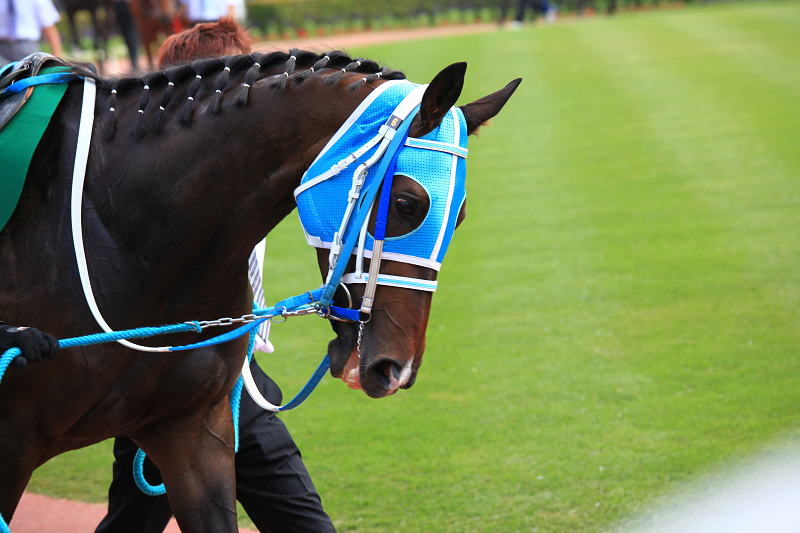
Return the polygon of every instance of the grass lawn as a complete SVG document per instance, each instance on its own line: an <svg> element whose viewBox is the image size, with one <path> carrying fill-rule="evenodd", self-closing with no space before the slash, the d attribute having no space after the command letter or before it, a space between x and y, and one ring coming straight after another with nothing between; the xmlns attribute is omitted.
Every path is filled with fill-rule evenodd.
<svg viewBox="0 0 800 533"><path fill-rule="evenodd" d="M341 532L551 532L607 530L667 493L684 488L702 475L794 436L800 422L800 352L800 2L761 2L709 6L591 18L522 30L350 50L405 70L411 80L425 83L446 64L467 59L469 66L462 104L484 95L521 76L525 80L502 114L470 144L467 218L450 247L432 309L426 355L416 386L390 399L375 402L328 377L304 407L282 416L296 438L327 509ZM262 359L264 368L284 387L284 396L294 395L318 362L332 333L323 321L305 317L272 329L277 352ZM34 474L31 491L101 502L110 478L110 442L56 458ZM319 283L313 251L305 245L295 214L269 236L267 301L308 290Z"/></svg>

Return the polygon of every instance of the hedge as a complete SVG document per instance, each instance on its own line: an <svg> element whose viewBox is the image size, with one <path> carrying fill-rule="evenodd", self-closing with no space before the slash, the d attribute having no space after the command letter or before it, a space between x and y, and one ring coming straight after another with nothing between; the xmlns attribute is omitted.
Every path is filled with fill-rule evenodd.
<svg viewBox="0 0 800 533"><path fill-rule="evenodd" d="M253 0L247 3L249 28L260 34L287 36L292 33L302 37L309 35L325 35L355 31L499 21L504 11L507 19L515 18L518 7L518 0L488 0L460 1L422 0ZM575 11L581 13L586 9L605 10L617 5L617 0L555 0L562 13ZM618 0L622 7L659 4L659 0ZM528 9L527 17L541 15L534 9Z"/></svg>

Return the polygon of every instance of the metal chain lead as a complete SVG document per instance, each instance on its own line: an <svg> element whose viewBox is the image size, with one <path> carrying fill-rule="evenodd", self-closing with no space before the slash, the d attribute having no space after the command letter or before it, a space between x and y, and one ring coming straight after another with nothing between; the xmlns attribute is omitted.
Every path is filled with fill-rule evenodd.
<svg viewBox="0 0 800 533"><path fill-rule="evenodd" d="M281 311L273 314L265 313L261 315L252 313L244 315L238 318L222 318L210 321L186 322L186 324L197 325L202 329L209 327L222 326L228 326L240 323L248 323L265 318L272 318L278 316L286 318L293 316L301 316L317 312L316 308L312 306L304 306L296 310L290 311L285 308Z"/></svg>
<svg viewBox="0 0 800 533"><path fill-rule="evenodd" d="M362 321L359 322L359 327L357 341L357 354L359 358L360 360L361 358L360 352L361 350L361 344L364 328L364 326L366 322Z"/></svg>

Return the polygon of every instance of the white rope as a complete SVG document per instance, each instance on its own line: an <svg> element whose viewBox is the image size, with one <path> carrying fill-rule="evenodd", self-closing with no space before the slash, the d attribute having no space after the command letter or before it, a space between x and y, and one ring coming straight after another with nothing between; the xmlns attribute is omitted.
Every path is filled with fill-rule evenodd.
<svg viewBox="0 0 800 533"><path fill-rule="evenodd" d="M82 109L81 114L73 175L71 202L71 217L73 238L81 283L87 302L95 319L103 330L108 333L113 332L104 319L98 307L91 287L82 234L82 203L83 189L90 146L94 119L94 111L96 95L96 86L94 80L90 78L85 78ZM117 340L118 343L137 350L151 352L166 352L171 347L148 347L135 344L125 340Z"/></svg>
<svg viewBox="0 0 800 533"><path fill-rule="evenodd" d="M86 262L86 253L83 246L83 230L81 216L81 211L83 207L83 183L86 176L86 166L89 161L89 148L92 142L92 128L94 124L94 106L96 91L94 80L90 78L85 78L83 84L83 105L81 109L81 119L78 131L78 145L75 151L75 166L72 172L72 197L71 201L72 211L72 240L75 245L75 256L78 261L78 272L80 276L84 294L94 317L106 333L113 333L100 312L92 290L92 283L89 277L89 268ZM169 346L154 348L138 345L123 339L116 341L124 346L145 352L169 352Z"/></svg>
<svg viewBox="0 0 800 533"><path fill-rule="evenodd" d="M267 401L260 392L252 376L250 369L250 363L245 357L245 362L242 368L242 372L241 373L245 387L251 397L256 404L263 409L270 411L277 412L280 410L280 406L276 406Z"/></svg>

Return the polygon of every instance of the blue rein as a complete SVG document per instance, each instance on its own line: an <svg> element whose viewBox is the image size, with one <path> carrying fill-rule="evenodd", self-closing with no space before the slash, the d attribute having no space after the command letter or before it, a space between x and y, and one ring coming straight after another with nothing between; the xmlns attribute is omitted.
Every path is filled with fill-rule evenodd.
<svg viewBox="0 0 800 533"><path fill-rule="evenodd" d="M289 298L280 302L271 308L255 309L254 314L263 316L231 331L201 342L169 348L171 352L188 350L220 344L248 334L250 338L248 349L248 362L252 358L256 331L262 322L276 316L298 310L308 309L321 294L322 288L304 294ZM125 339L150 337L163 334L187 332L202 332L202 325L197 321L154 328L140 328L110 333L95 334L65 339L58 342L60 347L86 346ZM294 398L278 410L285 411L296 408L308 398L324 376L330 366L330 360L327 353L319 366L306 384ZM143 475L143 464L146 454L140 448L136 455L133 466L134 479L137 485L145 494L156 496L166 493L164 485L154 486L148 484ZM239 439L238 415L244 379L240 376L230 395L235 434L235 451L238 451ZM0 358L0 382L12 360L22 354L18 348L9 348ZM340 311L353 311L331 306L330 313L341 319ZM0 515L0 533L8 533L8 527Z"/></svg>

